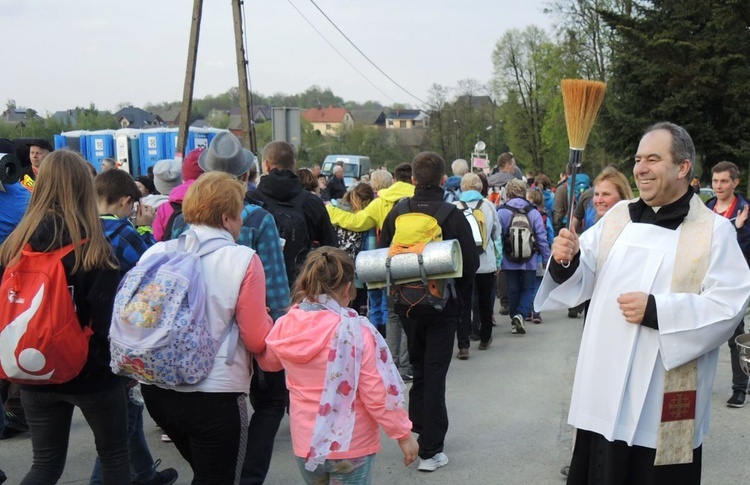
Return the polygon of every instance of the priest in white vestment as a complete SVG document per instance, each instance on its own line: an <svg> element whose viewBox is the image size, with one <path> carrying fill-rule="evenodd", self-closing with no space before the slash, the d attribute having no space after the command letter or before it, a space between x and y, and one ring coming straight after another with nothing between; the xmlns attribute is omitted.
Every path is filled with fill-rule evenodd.
<svg viewBox="0 0 750 485"><path fill-rule="evenodd" d="M738 244L734 227L727 220L710 212L689 188L695 152L691 138L683 128L667 122L650 126L640 141L633 172L641 197L634 202L622 201L580 237L564 229L555 240L550 263L535 301L535 311L569 308L591 299L580 346L568 422L578 429L568 483L655 483L700 484L702 442L708 430L711 395L720 346L729 339L745 311L750 293L750 273Z"/></svg>

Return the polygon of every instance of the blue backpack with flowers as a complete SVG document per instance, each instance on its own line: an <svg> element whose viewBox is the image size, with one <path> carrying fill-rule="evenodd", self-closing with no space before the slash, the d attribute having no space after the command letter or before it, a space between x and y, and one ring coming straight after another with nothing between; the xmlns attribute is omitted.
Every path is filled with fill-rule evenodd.
<svg viewBox="0 0 750 485"><path fill-rule="evenodd" d="M115 299L110 334L111 368L114 373L134 379L145 384L159 384L169 386L197 384L210 373L216 353L224 339L231 336L235 342L230 341L227 362L231 363L239 334L235 323L228 325L218 341L212 337L206 314L206 287L201 272L200 258L216 250L235 243L223 238L211 238L190 251L185 249L187 237L197 237L191 229L179 236L176 249L151 255L129 271L120 284Z"/></svg>

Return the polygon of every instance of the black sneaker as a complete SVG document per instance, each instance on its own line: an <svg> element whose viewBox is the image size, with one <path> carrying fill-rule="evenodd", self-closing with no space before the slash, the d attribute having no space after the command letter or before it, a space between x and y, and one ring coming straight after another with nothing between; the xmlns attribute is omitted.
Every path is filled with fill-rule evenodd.
<svg viewBox="0 0 750 485"><path fill-rule="evenodd" d="M9 439L21 434L28 432L29 428L24 417L15 414L10 412L5 412L5 417L6 425L4 430L0 439L4 440Z"/></svg>
<svg viewBox="0 0 750 485"><path fill-rule="evenodd" d="M155 477L150 481L139 485L141 485L171 485L175 483L178 477L178 472L172 468L168 468L161 471L157 471ZM158 458L154 464L154 468L157 468L161 464L161 460ZM140 484L137 482L133 482L134 485L138 485Z"/></svg>
<svg viewBox="0 0 750 485"><path fill-rule="evenodd" d="M470 336L470 340L473 341L480 341L481 339L480 335L477 333L471 333Z"/></svg>
<svg viewBox="0 0 750 485"><path fill-rule="evenodd" d="M516 334L522 335L526 333L524 325L523 317L519 314L513 317L511 321L512 326L511 333Z"/></svg>
<svg viewBox="0 0 750 485"><path fill-rule="evenodd" d="M578 318L579 314L576 310L573 309L569 309L568 312L568 318Z"/></svg>
<svg viewBox="0 0 750 485"><path fill-rule="evenodd" d="M727 402L727 407L740 408L744 407L745 403L745 393L738 391L734 391L730 398Z"/></svg>
<svg viewBox="0 0 750 485"><path fill-rule="evenodd" d="M501 304L499 312L500 315L509 315L509 309L508 305Z"/></svg>
<svg viewBox="0 0 750 485"><path fill-rule="evenodd" d="M409 374L402 374L401 377L404 383L411 382L413 381L413 375Z"/></svg>

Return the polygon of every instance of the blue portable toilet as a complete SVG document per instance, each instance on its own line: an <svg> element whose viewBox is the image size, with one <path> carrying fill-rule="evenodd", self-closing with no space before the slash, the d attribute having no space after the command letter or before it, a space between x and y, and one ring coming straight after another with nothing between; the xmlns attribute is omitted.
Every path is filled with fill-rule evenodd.
<svg viewBox="0 0 750 485"><path fill-rule="evenodd" d="M176 158L177 145L178 135L178 128L168 128L165 133L166 143L166 158L171 159Z"/></svg>
<svg viewBox="0 0 750 485"><path fill-rule="evenodd" d="M135 177L144 174L145 170L141 172L140 165L140 149L139 151L140 142L139 137L142 131L141 129L124 128L114 132L115 157L121 170L127 171Z"/></svg>
<svg viewBox="0 0 750 485"><path fill-rule="evenodd" d="M188 152L193 150L197 148L201 148L206 149L210 141L209 137L210 133L210 130L206 128L192 127L189 130L187 148Z"/></svg>
<svg viewBox="0 0 750 485"><path fill-rule="evenodd" d="M151 129L140 132L139 138L140 170L141 174L146 174L149 167L153 167L157 161L168 158L166 149L167 141L166 130L162 129Z"/></svg>
<svg viewBox="0 0 750 485"><path fill-rule="evenodd" d="M75 151L79 151L83 157L86 158L87 147L85 146L85 142L81 144L81 137L86 135L88 132L85 130L73 130L75 131L64 132L59 135L65 138L65 148ZM57 134L56 136L56 145L57 143Z"/></svg>
<svg viewBox="0 0 750 485"><path fill-rule="evenodd" d="M96 168L97 172L101 171L101 163L103 159L114 157L114 136L115 130L103 130L91 131L82 137L85 141L87 148L86 159Z"/></svg>
<svg viewBox="0 0 750 485"><path fill-rule="evenodd" d="M55 150L57 150L68 147L67 146L67 140L66 138L63 134L57 135L58 134L54 135L54 146Z"/></svg>

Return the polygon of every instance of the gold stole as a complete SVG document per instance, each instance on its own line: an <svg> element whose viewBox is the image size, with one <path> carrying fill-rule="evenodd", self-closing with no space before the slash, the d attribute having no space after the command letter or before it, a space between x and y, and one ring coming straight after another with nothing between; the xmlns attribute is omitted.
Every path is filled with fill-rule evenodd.
<svg viewBox="0 0 750 485"><path fill-rule="evenodd" d="M661 421L657 441L655 466L692 463L695 422L697 378L697 361L693 360L665 373L664 392ZM714 215L695 194L690 201L690 209L682 224L677 249L677 256L680 260L675 262L671 287L672 293L700 293L701 285L709 266ZM630 220L628 205L622 204L611 210L604 220L597 264L597 273L601 270L615 241Z"/></svg>

